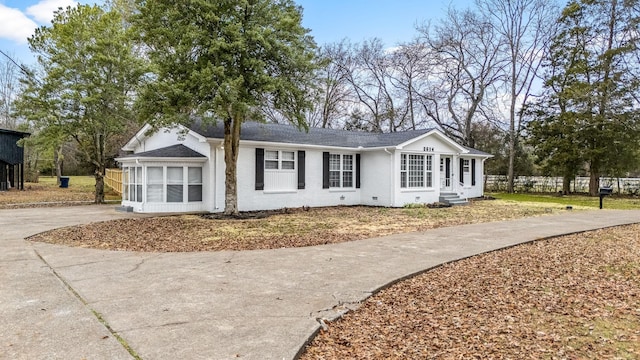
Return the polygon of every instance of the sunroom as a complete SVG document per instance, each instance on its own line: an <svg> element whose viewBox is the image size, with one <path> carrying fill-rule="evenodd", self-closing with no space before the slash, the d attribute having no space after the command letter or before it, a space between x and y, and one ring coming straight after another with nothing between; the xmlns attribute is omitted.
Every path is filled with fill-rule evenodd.
<svg viewBox="0 0 640 360"><path fill-rule="evenodd" d="M181 144L150 151L137 153L115 159L121 164L123 180L122 206L138 212L194 212L207 210L205 203L207 188L202 184L206 184L206 167L207 157Z"/></svg>

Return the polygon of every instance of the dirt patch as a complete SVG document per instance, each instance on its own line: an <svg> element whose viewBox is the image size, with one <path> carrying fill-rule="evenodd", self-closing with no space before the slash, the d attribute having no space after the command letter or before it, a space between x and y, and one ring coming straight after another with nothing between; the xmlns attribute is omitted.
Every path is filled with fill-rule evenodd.
<svg viewBox="0 0 640 360"><path fill-rule="evenodd" d="M475 257L446 265L392 286L367 299L359 309L328 325L328 331L323 331L312 341L302 359L544 359L640 359L640 225L631 225L541 241Z"/></svg>

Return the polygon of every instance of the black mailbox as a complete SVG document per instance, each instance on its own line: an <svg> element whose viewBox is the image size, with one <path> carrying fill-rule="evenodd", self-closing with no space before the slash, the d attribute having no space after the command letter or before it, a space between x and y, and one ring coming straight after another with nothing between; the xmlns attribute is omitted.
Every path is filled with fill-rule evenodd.
<svg viewBox="0 0 640 360"><path fill-rule="evenodd" d="M603 196L606 195L612 195L613 191L613 188L611 187L603 187L599 189L599 195Z"/></svg>
<svg viewBox="0 0 640 360"><path fill-rule="evenodd" d="M599 206L600 204L599 208L602 209L603 207L603 199L605 196L612 195L613 191L613 188L611 187L601 187L603 188L599 188L599 201L600 199Z"/></svg>

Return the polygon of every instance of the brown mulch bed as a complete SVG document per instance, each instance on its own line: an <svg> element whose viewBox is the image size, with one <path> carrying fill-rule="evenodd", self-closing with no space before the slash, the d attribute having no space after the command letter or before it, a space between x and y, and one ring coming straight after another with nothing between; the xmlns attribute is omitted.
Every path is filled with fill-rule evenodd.
<svg viewBox="0 0 640 360"><path fill-rule="evenodd" d="M301 359L590 359L640 359L640 225L631 225L541 241L487 254L448 264L385 289L366 300L359 309L332 323L312 341Z"/></svg>
<svg viewBox="0 0 640 360"><path fill-rule="evenodd" d="M177 252L267 249L308 246L342 242L413 231L421 231L438 227L512 219L564 211L562 205L537 206L497 201L478 201L469 206L435 209L423 208L381 208L357 206L302 209L288 209L286 213L270 214L266 217L259 215L244 219L229 219L225 217L189 215L165 217L124 219L58 229L33 236L28 240L82 247L116 250L159 252Z"/></svg>

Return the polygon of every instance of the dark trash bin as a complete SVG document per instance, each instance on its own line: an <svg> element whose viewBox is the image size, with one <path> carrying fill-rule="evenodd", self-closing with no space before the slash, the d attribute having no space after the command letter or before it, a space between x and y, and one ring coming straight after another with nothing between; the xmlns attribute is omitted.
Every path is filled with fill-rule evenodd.
<svg viewBox="0 0 640 360"><path fill-rule="evenodd" d="M61 176L60 179L60 183L59 187L62 188L68 188L69 184L69 177L65 176Z"/></svg>

